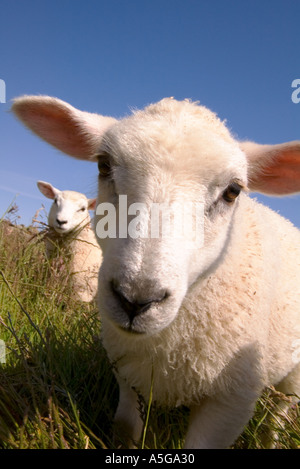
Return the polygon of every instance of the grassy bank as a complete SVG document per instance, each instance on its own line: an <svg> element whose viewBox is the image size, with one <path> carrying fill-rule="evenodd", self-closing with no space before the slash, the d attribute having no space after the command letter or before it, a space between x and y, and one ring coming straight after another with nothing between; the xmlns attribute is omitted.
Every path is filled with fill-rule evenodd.
<svg viewBox="0 0 300 469"><path fill-rule="evenodd" d="M0 220L0 339L5 345L5 356L0 357L0 393L0 448L113 448L112 437L112 420L118 397L117 385L99 338L101 325L95 303L83 304L73 299L71 281L65 269L61 270L58 264L50 264L45 257L43 237L37 230L14 226L4 220ZM269 389L257 407L257 413L235 445L236 448L261 448L268 414L274 415L273 425L279 433L278 448L293 448L300 445L300 420L297 406L293 408L291 416L285 419L285 429L281 428L277 418L277 405ZM144 448L181 448L187 420L187 411L179 408L170 413L152 407L145 435Z"/></svg>

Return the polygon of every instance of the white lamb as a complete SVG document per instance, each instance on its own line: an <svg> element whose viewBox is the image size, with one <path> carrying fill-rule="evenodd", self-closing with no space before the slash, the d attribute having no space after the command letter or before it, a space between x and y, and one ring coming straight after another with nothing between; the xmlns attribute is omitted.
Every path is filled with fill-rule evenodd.
<svg viewBox="0 0 300 469"><path fill-rule="evenodd" d="M119 212L119 195L126 195L129 207L138 201L146 208L139 217L140 228L149 227L149 212L155 203L164 203L167 215L175 204L204 204L204 244L192 249L190 241L191 233L185 236L129 237L121 236L99 239L104 254L99 277L99 305L102 317L103 343L115 368L120 388L120 397L115 419L121 435L129 442L136 441L140 436L142 425L138 409L138 393L148 400L153 373L153 398L158 404L173 406L184 404L192 409L185 444L185 448L226 448L234 442L252 415L255 403L266 385L272 384L283 392L300 394L300 368L298 351L300 334L300 233L291 223L250 198L246 193L247 189L277 195L300 192L300 141L277 145L239 144L220 120L208 109L186 100L182 102L167 98L119 121L108 117L82 112L56 98L27 96L17 99L13 106L14 112L29 128L57 148L74 157L99 162L99 185L98 204L110 201L120 219L125 215ZM99 205L96 228L103 226Z"/></svg>
<svg viewBox="0 0 300 469"><path fill-rule="evenodd" d="M72 277L72 284L76 295L82 302L90 302L96 297L98 286L98 274L102 259L102 253L94 234L91 224L89 210L94 210L96 205L96 199L88 199L84 194L73 191L60 191L47 182L42 181L38 181L37 185L42 194L48 198L54 200L49 212L48 219L48 224L49 228L46 237L46 252L48 257L51 258L63 255L67 259L70 257L68 264L69 272Z"/></svg>

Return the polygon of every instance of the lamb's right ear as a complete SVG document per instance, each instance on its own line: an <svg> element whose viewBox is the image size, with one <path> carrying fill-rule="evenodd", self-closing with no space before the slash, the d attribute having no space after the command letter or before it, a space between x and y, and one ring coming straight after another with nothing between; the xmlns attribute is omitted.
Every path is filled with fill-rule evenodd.
<svg viewBox="0 0 300 469"><path fill-rule="evenodd" d="M88 210L95 210L96 206L97 199L95 198L91 199L88 199Z"/></svg>
<svg viewBox="0 0 300 469"><path fill-rule="evenodd" d="M54 187L49 183L44 181L37 181L37 185L41 193L46 197L53 200L60 191Z"/></svg>
<svg viewBox="0 0 300 469"><path fill-rule="evenodd" d="M65 153L76 158L93 161L97 159L96 155L104 132L117 121L113 118L90 113L78 110L67 103L61 100L47 96L25 96L15 99L11 109L21 121L35 133L49 143Z"/></svg>
<svg viewBox="0 0 300 469"><path fill-rule="evenodd" d="M287 143L271 145L263 145L252 142L244 142L240 144L241 149L245 152L248 162L248 186L250 190L260 192L265 194L281 196L300 192L300 141L287 142Z"/></svg>

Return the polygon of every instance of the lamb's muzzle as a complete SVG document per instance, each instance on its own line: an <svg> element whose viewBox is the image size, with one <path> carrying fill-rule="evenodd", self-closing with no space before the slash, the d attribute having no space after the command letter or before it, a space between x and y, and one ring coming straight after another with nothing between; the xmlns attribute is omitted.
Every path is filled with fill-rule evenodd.
<svg viewBox="0 0 300 469"><path fill-rule="evenodd" d="M61 220L58 218L56 218L56 222L57 224L56 229L60 230L61 228L63 231L63 228L64 230L63 225L66 225L68 222L68 220Z"/></svg>
<svg viewBox="0 0 300 469"><path fill-rule="evenodd" d="M111 280L111 286L112 292L115 297L123 310L127 315L130 321L131 326L135 317L147 312L153 305L157 305L165 300L170 296L169 292L165 290L153 293L151 297L148 296L143 298L136 299L130 298L124 293L115 280Z"/></svg>

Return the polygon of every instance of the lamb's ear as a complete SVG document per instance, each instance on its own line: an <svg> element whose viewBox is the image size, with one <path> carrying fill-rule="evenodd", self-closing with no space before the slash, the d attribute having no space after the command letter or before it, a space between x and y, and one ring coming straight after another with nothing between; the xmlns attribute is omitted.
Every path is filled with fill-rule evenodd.
<svg viewBox="0 0 300 469"><path fill-rule="evenodd" d="M53 200L60 191L51 185L50 183L42 181L37 181L37 185L41 193L46 197Z"/></svg>
<svg viewBox="0 0 300 469"><path fill-rule="evenodd" d="M248 186L250 190L272 195L285 195L300 192L300 141L294 141L276 145L262 145L251 142L244 142L239 145L246 154L248 162Z"/></svg>
<svg viewBox="0 0 300 469"><path fill-rule="evenodd" d="M115 118L107 117L78 110L67 103L56 98L45 96L24 96L14 100L12 110L21 121L35 133L49 143L65 153L76 158L92 161L98 159L95 155L99 148L103 134L108 128L116 122Z"/></svg>
<svg viewBox="0 0 300 469"><path fill-rule="evenodd" d="M96 206L97 199L95 198L91 199L88 199L88 210L95 210Z"/></svg>

